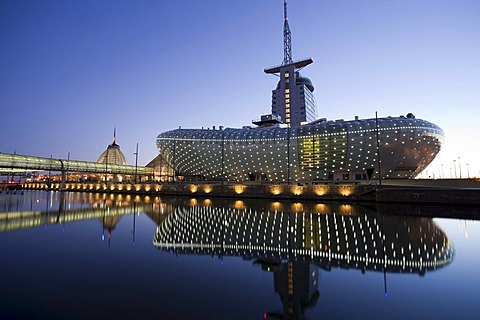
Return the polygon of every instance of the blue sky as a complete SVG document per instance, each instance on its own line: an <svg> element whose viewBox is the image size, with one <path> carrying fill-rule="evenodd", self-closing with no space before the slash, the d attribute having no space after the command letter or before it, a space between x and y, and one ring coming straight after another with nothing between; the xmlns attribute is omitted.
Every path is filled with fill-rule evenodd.
<svg viewBox="0 0 480 320"><path fill-rule="evenodd" d="M78 0L44 1L0 0L0 95L2 138L0 144L0 152L66 158L69 151L73 159L95 161L111 141L114 125L117 129L117 141L130 164L134 163L135 144L139 142L139 164L145 164L157 155L155 140L158 133L179 127L192 128L217 126L240 127L270 111L271 90L276 86L277 78L263 73L264 68L280 64L283 59L283 0L125 1ZM410 112L443 128L446 135L445 147L428 169L428 175L440 176L443 163L444 177L450 177L455 160L461 157L462 173L466 177L467 165L470 175L480 175L478 139L480 122L480 0L290 0L288 9L294 60L312 56L315 62L302 72L313 81L319 116L331 119L353 119L355 115L365 118L374 117L376 110L380 116L399 116Z"/></svg>

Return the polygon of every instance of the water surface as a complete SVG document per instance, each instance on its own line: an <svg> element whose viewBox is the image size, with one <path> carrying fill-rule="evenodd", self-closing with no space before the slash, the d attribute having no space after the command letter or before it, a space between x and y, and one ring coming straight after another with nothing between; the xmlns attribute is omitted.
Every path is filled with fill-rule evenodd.
<svg viewBox="0 0 480 320"><path fill-rule="evenodd" d="M81 193L65 193L36 191L9 193L0 193L0 318L23 319L262 319L349 319L356 318L421 319L479 319L480 313L477 303L480 293L480 227L477 221L431 217L441 212L462 213L478 209L459 208L359 205L336 203L305 203L183 198L159 198Z"/></svg>

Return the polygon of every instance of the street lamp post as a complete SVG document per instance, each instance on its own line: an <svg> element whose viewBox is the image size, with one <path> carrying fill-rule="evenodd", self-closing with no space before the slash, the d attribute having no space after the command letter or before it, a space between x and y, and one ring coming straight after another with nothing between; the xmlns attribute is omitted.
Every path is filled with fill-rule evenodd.
<svg viewBox="0 0 480 320"><path fill-rule="evenodd" d="M382 185L381 174L381 164L380 151L380 147L379 130L378 117L377 110L375 113L376 135L377 153L378 172L378 181L380 186Z"/></svg>
<svg viewBox="0 0 480 320"><path fill-rule="evenodd" d="M456 160L453 160L454 164L453 168L454 167L455 176L455 180L457 177L456 162Z"/></svg>
<svg viewBox="0 0 480 320"><path fill-rule="evenodd" d="M108 180L108 159L109 149L107 148L106 156L105 161L105 183L107 186Z"/></svg>
<svg viewBox="0 0 480 320"><path fill-rule="evenodd" d="M136 144L136 152L134 153L135 155L135 169L134 182L136 185L137 181L137 175L138 159L138 141Z"/></svg>
<svg viewBox="0 0 480 320"><path fill-rule="evenodd" d="M223 128L220 128L221 131L222 129L222 145L221 162L221 184L224 185L225 177L225 168L224 164L225 148L225 140Z"/></svg>
<svg viewBox="0 0 480 320"><path fill-rule="evenodd" d="M175 135L173 142L173 182L177 181L176 180L176 164L175 166L176 158L176 137Z"/></svg>
<svg viewBox="0 0 480 320"><path fill-rule="evenodd" d="M48 173L48 185L50 188L51 184L50 180L51 178L51 169L50 169ZM52 160L53 156L51 155L50 159ZM53 162L50 162L50 167L51 167L51 163ZM12 179L13 181L13 178Z"/></svg>
<svg viewBox="0 0 480 320"><path fill-rule="evenodd" d="M68 183L69 179L68 170L66 173L66 180ZM71 160L70 159L70 152L68 152L67 157L67 161Z"/></svg>
<svg viewBox="0 0 480 320"><path fill-rule="evenodd" d="M460 158L461 157L458 157L458 161L459 171L459 176L461 180L462 178L461 165Z"/></svg>

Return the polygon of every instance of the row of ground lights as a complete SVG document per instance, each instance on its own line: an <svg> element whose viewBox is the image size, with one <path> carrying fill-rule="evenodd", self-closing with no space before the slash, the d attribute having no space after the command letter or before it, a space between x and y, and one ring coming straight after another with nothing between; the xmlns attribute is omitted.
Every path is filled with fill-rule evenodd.
<svg viewBox="0 0 480 320"><path fill-rule="evenodd" d="M159 184L149 185L151 184L113 184L109 185L103 184L85 184L80 183L76 184L66 184L66 190L89 190L134 191L138 192L143 191L148 192L153 191L158 192L162 190L163 186ZM268 191L273 195L279 195L288 192L298 196L303 194L308 187L295 185L273 185L268 187ZM192 193L196 193L201 188L204 193L208 194L212 192L214 188L212 185L198 185L192 184L188 186L188 190ZM332 187L315 185L311 187L316 195L322 196L328 193L332 190ZM354 193L355 186L338 186L337 194L344 196L349 196ZM243 194L249 187L245 185L234 185L233 189L236 194ZM45 189L49 188L47 184L27 184L29 188ZM61 185L58 183L51 185L51 188L59 189Z"/></svg>

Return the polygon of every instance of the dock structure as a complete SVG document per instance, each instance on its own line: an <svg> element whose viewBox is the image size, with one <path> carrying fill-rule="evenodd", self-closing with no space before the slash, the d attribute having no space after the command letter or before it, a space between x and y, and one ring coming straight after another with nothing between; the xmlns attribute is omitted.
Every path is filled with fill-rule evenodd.
<svg viewBox="0 0 480 320"><path fill-rule="evenodd" d="M30 190L58 190L123 194L135 194L153 196L172 196L210 198L261 199L269 199L303 201L329 201L354 202L400 203L426 204L447 205L478 205L480 201L480 182L475 180L463 181L452 181L449 185L446 180L443 185L433 180L426 181L416 180L385 180L382 185L371 184L323 182L316 184L285 184L263 183L215 182L202 182L198 181L159 183L113 183L109 184L101 183L67 183L63 189L60 183L48 185L44 183L23 183L23 189ZM468 187L461 186L467 183Z"/></svg>

